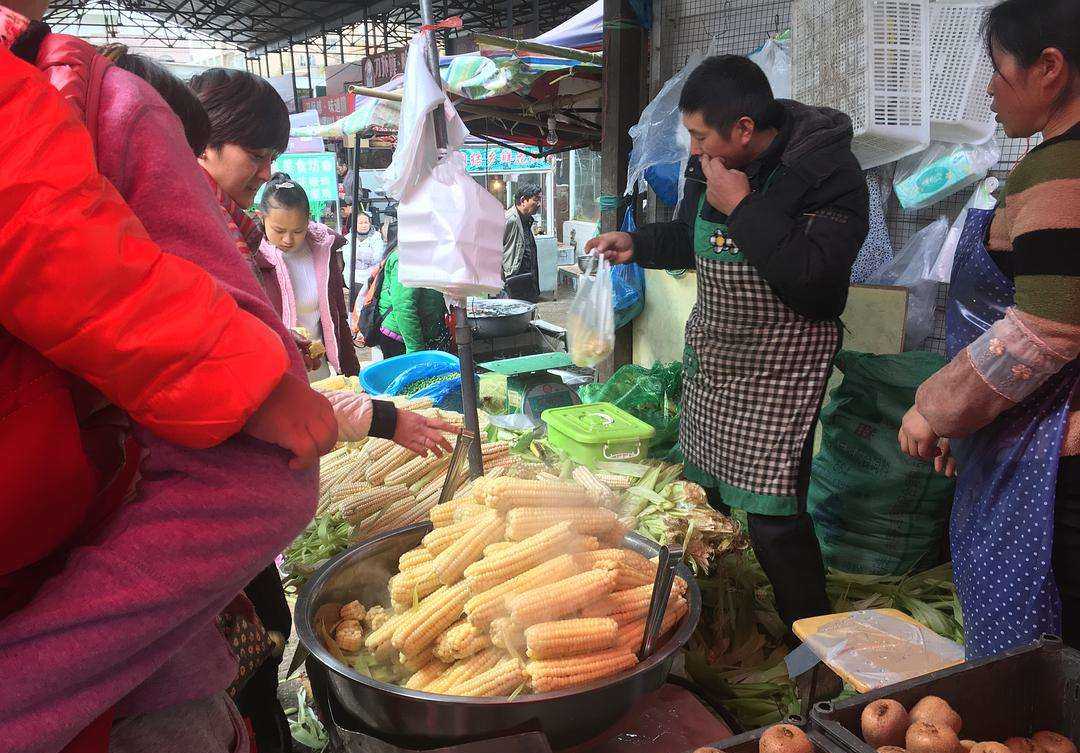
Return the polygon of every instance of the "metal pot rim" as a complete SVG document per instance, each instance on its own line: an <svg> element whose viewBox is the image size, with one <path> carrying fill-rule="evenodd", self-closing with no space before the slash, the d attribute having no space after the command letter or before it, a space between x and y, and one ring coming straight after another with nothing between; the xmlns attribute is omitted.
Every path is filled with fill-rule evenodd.
<svg viewBox="0 0 1080 753"><path fill-rule="evenodd" d="M700 591L693 575L685 563L680 563L676 571L688 584L687 594L688 610L677 629L646 659L623 673L588 684L561 691L523 695L512 700L504 697L467 697L430 693L376 680L343 665L327 651L313 629L312 620L314 613L312 604L321 587L341 562L387 539L410 533L431 530L434 526L429 522L423 522L386 532L340 553L328 561L304 584L297 598L295 621L298 639L305 648L330 670L353 681L395 695L433 703L460 705L466 703L481 706L500 706L508 704L533 703L569 697L627 681L636 675L644 673L663 662L688 641L700 617L701 607ZM660 547L654 542L632 531L626 536L634 541L658 552Z"/></svg>

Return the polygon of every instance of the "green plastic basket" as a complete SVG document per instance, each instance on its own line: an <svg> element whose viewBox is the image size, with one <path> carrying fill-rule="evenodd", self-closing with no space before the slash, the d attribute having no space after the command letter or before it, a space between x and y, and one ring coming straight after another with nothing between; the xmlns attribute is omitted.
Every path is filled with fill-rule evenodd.
<svg viewBox="0 0 1080 753"><path fill-rule="evenodd" d="M549 409L543 412L542 417L548 428L548 442L556 448L565 452L578 463L594 469L601 462L633 462L643 460L648 454L649 442L655 431L651 426L610 403L594 403Z"/></svg>

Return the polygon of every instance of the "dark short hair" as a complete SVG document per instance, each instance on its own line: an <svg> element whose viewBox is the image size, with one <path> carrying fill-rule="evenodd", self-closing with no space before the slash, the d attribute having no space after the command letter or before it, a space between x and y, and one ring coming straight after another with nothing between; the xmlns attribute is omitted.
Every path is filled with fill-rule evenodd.
<svg viewBox="0 0 1080 753"><path fill-rule="evenodd" d="M536 185L527 185L518 189L515 193L515 205L519 204L526 200L540 195L542 192L540 187Z"/></svg>
<svg viewBox="0 0 1080 753"><path fill-rule="evenodd" d="M783 108L775 98L766 75L754 62L744 57L733 55L707 57L689 76L683 88L679 102L679 109L684 113L700 113L707 124L719 132L728 131L741 117L749 117L759 129L778 127L783 121Z"/></svg>
<svg viewBox="0 0 1080 753"><path fill-rule="evenodd" d="M271 209L277 207L302 210L310 215L310 202L305 190L300 184L293 181L289 174L282 172L273 174L267 183L259 204L259 210L265 214Z"/></svg>
<svg viewBox="0 0 1080 753"><path fill-rule="evenodd" d="M201 155L210 141L211 127L209 118L203 106L192 90L181 80L158 63L142 55L122 51L115 59L115 64L120 68L129 72L145 81L154 88L182 123L188 143L195 155Z"/></svg>
<svg viewBox="0 0 1080 753"><path fill-rule="evenodd" d="M988 52L992 60L994 46L1015 57L1025 69L1035 63L1041 53L1048 48L1056 48L1062 53L1074 76L1080 71L1080 3L1075 0L1005 0L990 10L984 21L984 34Z"/></svg>
<svg viewBox="0 0 1080 753"><path fill-rule="evenodd" d="M288 110L279 94L266 80L246 71L218 68L214 68L194 76L189 84L205 108L211 124L211 134L208 147L219 148L225 144L232 143L248 149L271 149L279 153L285 151L288 143L290 127Z"/></svg>

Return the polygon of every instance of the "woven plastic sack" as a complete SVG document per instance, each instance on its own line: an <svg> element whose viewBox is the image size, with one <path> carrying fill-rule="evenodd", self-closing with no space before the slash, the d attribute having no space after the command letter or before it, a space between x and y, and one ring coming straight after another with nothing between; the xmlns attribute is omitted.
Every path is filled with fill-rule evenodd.
<svg viewBox="0 0 1080 753"><path fill-rule="evenodd" d="M846 572L880 575L900 575L938 565L955 482L935 473L929 462L908 457L900 449L897 437L903 416L914 403L916 388L946 363L944 357L923 351L884 356L842 350L836 363L845 376L821 415L821 450L813 460L808 505L827 566Z"/></svg>
<svg viewBox="0 0 1080 753"><path fill-rule="evenodd" d="M653 427L655 432L650 448L650 456L661 457L670 452L678 438L682 376L681 362L666 364L657 363L650 370L634 364L619 368L607 382L583 385L578 392L583 403L610 402Z"/></svg>

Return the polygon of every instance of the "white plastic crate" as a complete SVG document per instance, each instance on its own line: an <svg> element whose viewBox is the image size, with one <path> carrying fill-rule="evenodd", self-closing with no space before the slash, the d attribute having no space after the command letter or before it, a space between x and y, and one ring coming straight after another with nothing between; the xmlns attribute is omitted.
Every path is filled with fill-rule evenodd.
<svg viewBox="0 0 1080 753"><path fill-rule="evenodd" d="M958 143L980 143L995 134L996 122L990 109L991 99L986 90L993 73L992 63L985 49L981 33L981 25L994 1L983 0L930 0L930 102L931 136L934 140Z"/></svg>
<svg viewBox="0 0 1080 753"><path fill-rule="evenodd" d="M928 95L929 0L793 0L792 11L793 100L837 109L851 116L855 135L853 150L863 169L873 168L925 149L930 140Z"/></svg>

